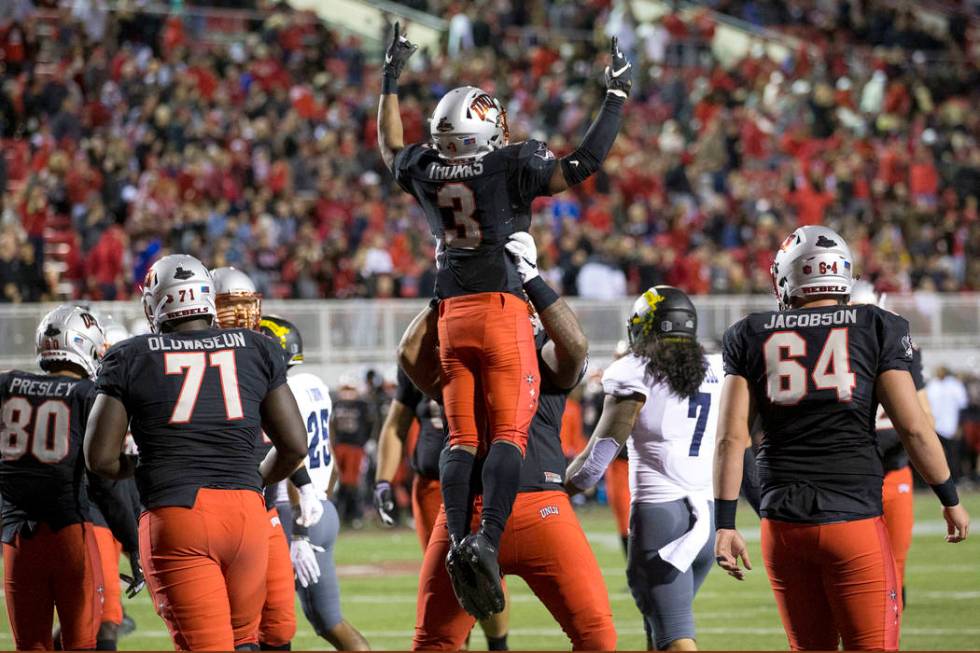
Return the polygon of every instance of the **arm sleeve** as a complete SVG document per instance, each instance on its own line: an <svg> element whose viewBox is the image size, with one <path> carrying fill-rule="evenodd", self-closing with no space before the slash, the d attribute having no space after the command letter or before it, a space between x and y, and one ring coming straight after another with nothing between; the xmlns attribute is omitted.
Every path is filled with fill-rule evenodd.
<svg viewBox="0 0 980 653"><path fill-rule="evenodd" d="M117 345L111 348L101 360L96 380L96 392L110 396L126 403L128 382L127 358L124 354L123 347Z"/></svg>
<svg viewBox="0 0 980 653"><path fill-rule="evenodd" d="M537 197L550 195L548 188L558 160L545 143L534 140L528 140L522 145L519 154L516 175L516 190L522 204L528 205Z"/></svg>
<svg viewBox="0 0 980 653"><path fill-rule="evenodd" d="M725 375L733 375L748 378L747 365L745 359L745 348L742 336L745 322L743 320L733 325L727 329L723 337L722 349L723 367Z"/></svg>
<svg viewBox="0 0 980 653"><path fill-rule="evenodd" d="M904 318L880 309L877 313L879 319L878 324L878 334L881 345L878 363L878 374L891 370L902 370L911 372L914 358L914 351L908 323Z"/></svg>
<svg viewBox="0 0 980 653"><path fill-rule="evenodd" d="M605 394L617 397L629 397L636 394L640 394L646 399L649 395L650 391L645 382L645 364L643 360L633 355L627 355L612 363L605 371L602 378L603 389Z"/></svg>
<svg viewBox="0 0 980 653"><path fill-rule="evenodd" d="M415 386L404 371L399 367L397 373L397 387L394 399L413 410L422 400L424 396L422 392Z"/></svg>
<svg viewBox="0 0 980 653"><path fill-rule="evenodd" d="M89 493L101 511L110 530L126 552L138 551L138 532L137 519L139 510L138 503L134 505L131 489L132 485L132 480L112 481L88 472Z"/></svg>
<svg viewBox="0 0 980 653"><path fill-rule="evenodd" d="M392 167L395 180L399 187L411 194L412 190L410 184L411 177L410 172L420 150L423 146L417 143L408 145L399 151L395 156Z"/></svg>

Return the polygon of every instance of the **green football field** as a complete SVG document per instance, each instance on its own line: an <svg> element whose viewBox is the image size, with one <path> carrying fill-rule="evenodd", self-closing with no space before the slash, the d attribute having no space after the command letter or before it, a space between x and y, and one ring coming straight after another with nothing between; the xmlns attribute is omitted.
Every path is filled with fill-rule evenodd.
<svg viewBox="0 0 980 653"><path fill-rule="evenodd" d="M979 649L980 641L980 492L964 495L964 503L974 517L976 531L968 542L954 546L943 543L944 527L935 497L923 493L916 497L916 529L907 571L909 602L903 621L901 647L909 649ZM337 561L341 575L344 616L364 633L375 649L404 649L410 646L415 614L415 596L420 552L414 531L369 529L342 533L337 546ZM742 584L713 569L694 604L700 647L711 649L786 649L786 642L759 555L758 525L747 506L741 506L739 522L750 543L752 558L756 568ZM626 585L624 562L611 514L603 507L593 507L578 513L604 572L622 650L644 647L643 627ZM519 579L508 580L512 598L510 644L514 649L568 649L568 641L553 620ZM137 621L138 631L120 641L120 649L169 649L170 643L165 627L154 613L146 590L133 600L125 601L127 611ZM299 626L293 649L330 648L313 634L297 606ZM5 616L0 622L0 649L12 648L13 643ZM475 632L471 643L473 649L486 649L483 635Z"/></svg>

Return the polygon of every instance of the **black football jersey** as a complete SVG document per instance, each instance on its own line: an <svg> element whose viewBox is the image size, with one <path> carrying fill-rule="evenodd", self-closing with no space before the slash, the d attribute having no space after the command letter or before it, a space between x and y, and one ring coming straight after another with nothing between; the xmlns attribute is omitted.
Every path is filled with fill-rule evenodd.
<svg viewBox="0 0 980 653"><path fill-rule="evenodd" d="M522 283L514 265L506 254L504 247L509 236L518 231L528 231L531 220L531 203L536 197L549 195L548 186L558 160L543 142L529 140L493 151L475 160L454 163L440 157L435 149L425 144L410 145L399 152L394 161L394 172L397 183L418 200L427 218L433 235L443 241L446 250L440 256L435 295L441 298L485 292L510 292L522 297Z"/></svg>
<svg viewBox="0 0 980 653"><path fill-rule="evenodd" d="M11 371L0 375L0 493L2 497L2 541L10 544L27 522L43 522L54 530L90 520L82 445L88 416L94 400L94 385L89 379L76 379L64 376Z"/></svg>
<svg viewBox="0 0 980 653"><path fill-rule="evenodd" d="M560 432L566 401L571 389L562 389L552 383L546 373L541 376L539 405L530 425L526 451L521 473L519 492L529 492L545 490L563 490L563 485L566 462L561 444ZM540 355L549 338L543 331L536 336L539 369L546 369Z"/></svg>
<svg viewBox="0 0 980 653"><path fill-rule="evenodd" d="M415 386L400 367L397 374L398 385L396 390L395 399L412 410L420 424L419 436L415 447L411 455L411 465L414 472L425 478L438 480L439 476L439 462L440 454L447 441L444 429L445 425L442 408L439 403L431 399Z"/></svg>
<svg viewBox="0 0 980 653"><path fill-rule="evenodd" d="M791 522L821 523L852 520L880 515L883 471L876 444L874 423L877 406L875 381L886 370L911 370L913 351L907 320L872 305L859 305L754 313L730 327L723 338L725 373L747 378L761 421L763 436L757 455L759 479L762 487L761 516Z"/></svg>
<svg viewBox="0 0 980 653"><path fill-rule="evenodd" d="M878 449L882 459L884 470L888 472L904 468L909 464L909 459L898 433L882 407L879 407L876 423ZM923 372L921 349L913 348L913 360L910 371L917 391L926 387Z"/></svg>
<svg viewBox="0 0 980 653"><path fill-rule="evenodd" d="M370 438L373 428L373 423L369 404L364 399L346 399L338 398L333 403L333 410L334 438L337 443L358 446L364 446Z"/></svg>
<svg viewBox="0 0 980 653"><path fill-rule="evenodd" d="M255 449L261 438L260 404L270 392L286 382L286 363L276 342L260 333L244 329L214 329L135 336L112 347L103 359L97 382L97 390L123 402L131 419L130 427L139 450L136 478L143 504L149 508L168 506L193 507L199 488L246 489L261 491Z"/></svg>

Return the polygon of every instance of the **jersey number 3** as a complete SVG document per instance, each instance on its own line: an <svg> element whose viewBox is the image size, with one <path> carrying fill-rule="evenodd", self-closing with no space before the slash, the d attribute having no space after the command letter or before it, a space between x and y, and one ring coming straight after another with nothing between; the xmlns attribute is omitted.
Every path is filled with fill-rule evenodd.
<svg viewBox="0 0 980 653"><path fill-rule="evenodd" d="M190 422L194 409L196 405L207 366L218 368L221 388L227 420L238 420L244 417L239 388L235 355L234 350L226 349L207 354L203 352L165 353L165 374L170 375L186 375L168 423L181 424Z"/></svg>
<svg viewBox="0 0 980 653"><path fill-rule="evenodd" d="M765 343L763 352L765 357L767 378L767 395L772 403L780 405L794 405L800 402L808 392L807 368L796 359L807 356L807 341L796 332L786 331L773 333ZM830 330L810 376L816 390L836 390L838 402L847 402L851 400L857 377L851 370L848 346L848 328L839 328Z"/></svg>
<svg viewBox="0 0 980 653"><path fill-rule="evenodd" d="M441 187L437 195L438 203L443 215L445 232L445 241L447 246L460 249L474 249L480 244L482 237L479 223L472 217L475 211L475 201L472 190L463 183L450 183Z"/></svg>

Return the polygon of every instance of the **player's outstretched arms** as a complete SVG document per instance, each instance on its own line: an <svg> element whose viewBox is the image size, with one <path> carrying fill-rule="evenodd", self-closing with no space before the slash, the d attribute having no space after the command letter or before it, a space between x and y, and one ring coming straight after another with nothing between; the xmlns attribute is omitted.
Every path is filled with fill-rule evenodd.
<svg viewBox="0 0 980 653"><path fill-rule="evenodd" d="M944 507L943 514L948 526L947 542L956 543L967 538L969 527L969 514L959 502L958 493L936 433L928 417L919 404L913 380L908 371L893 369L880 374L877 381L876 390L878 398L892 421L915 468L930 485Z"/></svg>
<svg viewBox="0 0 980 653"><path fill-rule="evenodd" d="M294 397L288 385L284 383L267 394L260 407L263 428L274 446L260 465L260 475L265 486L288 478L302 462L307 454L307 432Z"/></svg>
<svg viewBox="0 0 980 653"><path fill-rule="evenodd" d="M539 316L543 326L550 339L540 353L543 364L542 373L547 373L554 384L563 389L573 388L580 380L588 359L589 343L576 316L569 306L538 274L536 246L532 236L527 232L517 232L509 237L506 250L513 261L521 277L524 290Z"/></svg>
<svg viewBox="0 0 980 653"><path fill-rule="evenodd" d="M384 60L381 92L378 117L378 142L383 161L388 168L392 169L395 155L404 147L404 137L397 93L398 89L398 80L405 64L418 47L410 42L401 31L400 23L396 22L394 27L392 40L387 49Z"/></svg>
<svg viewBox="0 0 980 653"><path fill-rule="evenodd" d="M405 442L414 417L413 409L395 398L391 403L380 432L378 444L378 459L373 496L373 503L384 525L391 526L397 522L396 506L391 483L396 473L402 457Z"/></svg>
<svg viewBox="0 0 980 653"><path fill-rule="evenodd" d="M87 423L83 446L83 451L87 467L91 472L110 479L122 479L131 477L135 470L135 464L132 458L123 453L123 447L129 424L129 417L123 403L114 397L100 393L96 398Z"/></svg>
<svg viewBox="0 0 980 653"><path fill-rule="evenodd" d="M620 129L622 108L631 91L631 62L627 60L618 45L618 38L612 37L610 52L611 60L604 72L606 95L599 112L580 145L576 150L559 161L549 183L549 191L553 194L563 191L582 182L597 171L608 154Z"/></svg>
<svg viewBox="0 0 980 653"><path fill-rule="evenodd" d="M565 487L569 494L573 495L595 486L619 451L632 431L637 417L646 400L642 395L637 394L627 397L618 397L606 394L600 419L586 447L569 465L566 471Z"/></svg>
<svg viewBox="0 0 980 653"><path fill-rule="evenodd" d="M397 349L398 364L417 388L430 398L439 399L442 393L438 347L438 305L433 301L414 318L404 333Z"/></svg>
<svg viewBox="0 0 980 653"><path fill-rule="evenodd" d="M752 398L747 379L741 376L728 374L725 379L721 397L714 465L716 543L715 547L716 561L722 569L738 580L744 579L744 572L739 566L739 559L747 570L752 568L744 540L735 528L736 507L742 480L745 449L751 444L750 432L753 410Z"/></svg>

